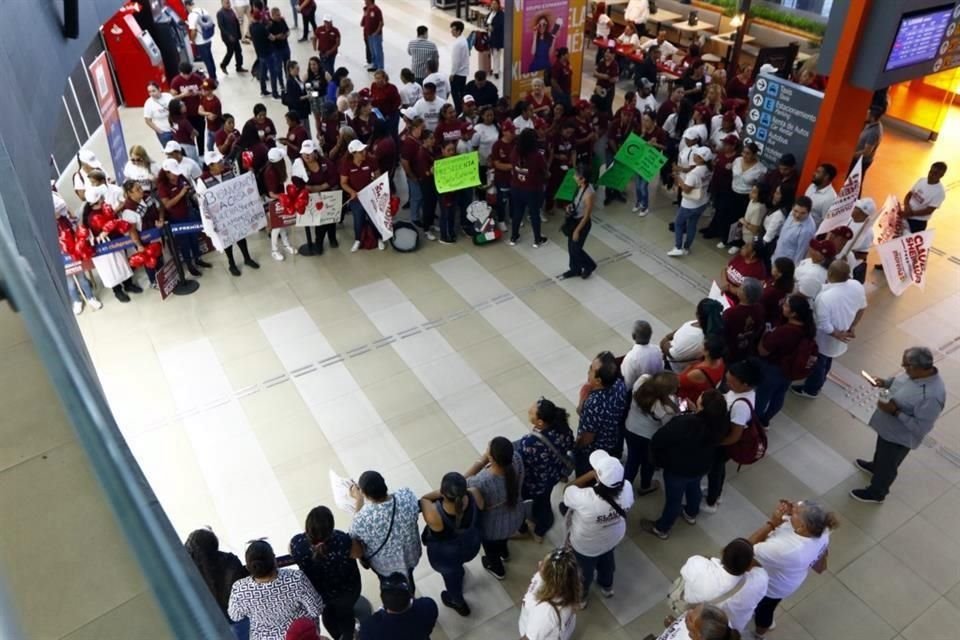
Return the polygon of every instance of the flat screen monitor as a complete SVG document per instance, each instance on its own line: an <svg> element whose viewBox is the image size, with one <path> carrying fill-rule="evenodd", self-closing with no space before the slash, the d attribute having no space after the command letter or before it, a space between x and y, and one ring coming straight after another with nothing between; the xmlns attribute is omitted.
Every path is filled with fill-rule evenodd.
<svg viewBox="0 0 960 640"><path fill-rule="evenodd" d="M895 39L885 65L885 72L933 60L936 56L953 12L953 4L939 7L911 12L903 15L900 21Z"/></svg>

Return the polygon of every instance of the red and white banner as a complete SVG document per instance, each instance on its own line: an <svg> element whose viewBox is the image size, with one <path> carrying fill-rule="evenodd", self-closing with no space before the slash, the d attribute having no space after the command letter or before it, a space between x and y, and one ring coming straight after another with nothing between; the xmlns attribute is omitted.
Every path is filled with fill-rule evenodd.
<svg viewBox="0 0 960 640"><path fill-rule="evenodd" d="M878 246L877 250L882 263L890 290L898 297L912 285L924 288L929 252L932 246L933 230L928 230L899 237Z"/></svg>
<svg viewBox="0 0 960 640"><path fill-rule="evenodd" d="M358 199L384 241L389 240L393 235L393 222L390 210L390 189L389 187L388 174L384 173L375 180L358 192Z"/></svg>
<svg viewBox="0 0 960 640"><path fill-rule="evenodd" d="M339 222L342 207L343 195L342 189L319 193L310 193L307 206L303 214L297 216L296 226L317 226Z"/></svg>
<svg viewBox="0 0 960 640"><path fill-rule="evenodd" d="M880 211L877 219L874 225L874 235L876 244L883 244L901 236L907 231L907 225L905 221L901 216L902 208L897 198L890 194L885 201Z"/></svg>
<svg viewBox="0 0 960 640"><path fill-rule="evenodd" d="M817 231L817 235L824 234L836 228L844 225L849 221L855 202L859 199L862 181L862 159L858 159L857 163L846 179L836 199L824 215L821 223Z"/></svg>

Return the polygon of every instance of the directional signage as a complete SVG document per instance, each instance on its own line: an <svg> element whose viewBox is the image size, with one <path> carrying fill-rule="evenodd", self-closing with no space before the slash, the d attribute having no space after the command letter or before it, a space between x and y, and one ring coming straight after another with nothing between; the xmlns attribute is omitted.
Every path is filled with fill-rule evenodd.
<svg viewBox="0 0 960 640"><path fill-rule="evenodd" d="M802 167L823 98L822 93L772 75L760 74L750 92L744 142L754 142L760 149L761 160L768 166L775 166L779 157L786 153L791 153L797 158L798 166Z"/></svg>

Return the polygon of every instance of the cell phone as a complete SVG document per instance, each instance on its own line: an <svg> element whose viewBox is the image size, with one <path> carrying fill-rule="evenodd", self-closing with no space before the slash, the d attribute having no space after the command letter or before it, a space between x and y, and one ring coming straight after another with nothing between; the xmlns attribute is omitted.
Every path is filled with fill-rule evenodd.
<svg viewBox="0 0 960 640"><path fill-rule="evenodd" d="M872 386L877 386L878 380L864 370L861 370L861 376L867 380Z"/></svg>

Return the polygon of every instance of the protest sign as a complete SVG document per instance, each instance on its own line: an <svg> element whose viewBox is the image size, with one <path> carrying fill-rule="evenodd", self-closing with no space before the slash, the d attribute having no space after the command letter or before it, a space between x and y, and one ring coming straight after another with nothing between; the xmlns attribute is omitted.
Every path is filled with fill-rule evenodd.
<svg viewBox="0 0 960 640"><path fill-rule="evenodd" d="M576 194L578 188L575 178L575 170L570 168L567 172L554 197L555 200L572 202Z"/></svg>
<svg viewBox="0 0 960 640"><path fill-rule="evenodd" d="M297 222L297 215L295 211L286 211L279 201L270 201L267 207L267 213L269 221L269 225L271 229L283 228L295 225Z"/></svg>
<svg viewBox="0 0 960 640"><path fill-rule="evenodd" d="M888 195L879 213L876 221L874 225L874 235L876 244L883 244L903 235L907 231L907 226L905 221L901 216L901 206L897 198L892 195Z"/></svg>
<svg viewBox="0 0 960 640"><path fill-rule="evenodd" d="M598 185L609 187L618 191L624 191L632 178L634 177L635 173L631 168L614 160L599 177Z"/></svg>
<svg viewBox="0 0 960 640"><path fill-rule="evenodd" d="M816 234L824 234L836 228L844 225L848 222L855 203L859 199L862 181L862 159L858 159L857 163L846 179L836 199L825 213Z"/></svg>
<svg viewBox="0 0 960 640"><path fill-rule="evenodd" d="M911 286L915 285L923 289L930 248L932 248L933 230L927 230L916 233L899 237L878 246L877 250L882 263L891 292L898 296Z"/></svg>
<svg viewBox="0 0 960 640"><path fill-rule="evenodd" d="M266 226L266 219L253 172L249 172L208 188L200 197L200 207L204 225L204 231L210 238L215 248L220 251L260 229Z"/></svg>
<svg viewBox="0 0 960 640"><path fill-rule="evenodd" d="M358 192L357 196L360 203L377 229L383 240L389 240L393 235L393 223L390 211L390 195L388 175L385 173Z"/></svg>
<svg viewBox="0 0 960 640"><path fill-rule="evenodd" d="M708 296L709 298L718 302L721 304L724 311L731 307L731 302L728 296L722 292L717 282L713 280Z"/></svg>
<svg viewBox="0 0 960 640"><path fill-rule="evenodd" d="M434 164L434 174L436 189L438 194L446 193L452 191L477 186L481 184L479 173L479 153L475 151L470 153L458 155L437 160Z"/></svg>
<svg viewBox="0 0 960 640"><path fill-rule="evenodd" d="M339 222L342 205L343 193L341 189L322 193L310 193L308 202L304 214L297 215L296 226L302 227L307 226L317 226Z"/></svg>
<svg viewBox="0 0 960 640"><path fill-rule="evenodd" d="M656 176L667 161L666 157L661 151L644 140L635 133L631 133L622 145L615 157L616 161L628 167L635 173L639 175L645 180L650 181Z"/></svg>

